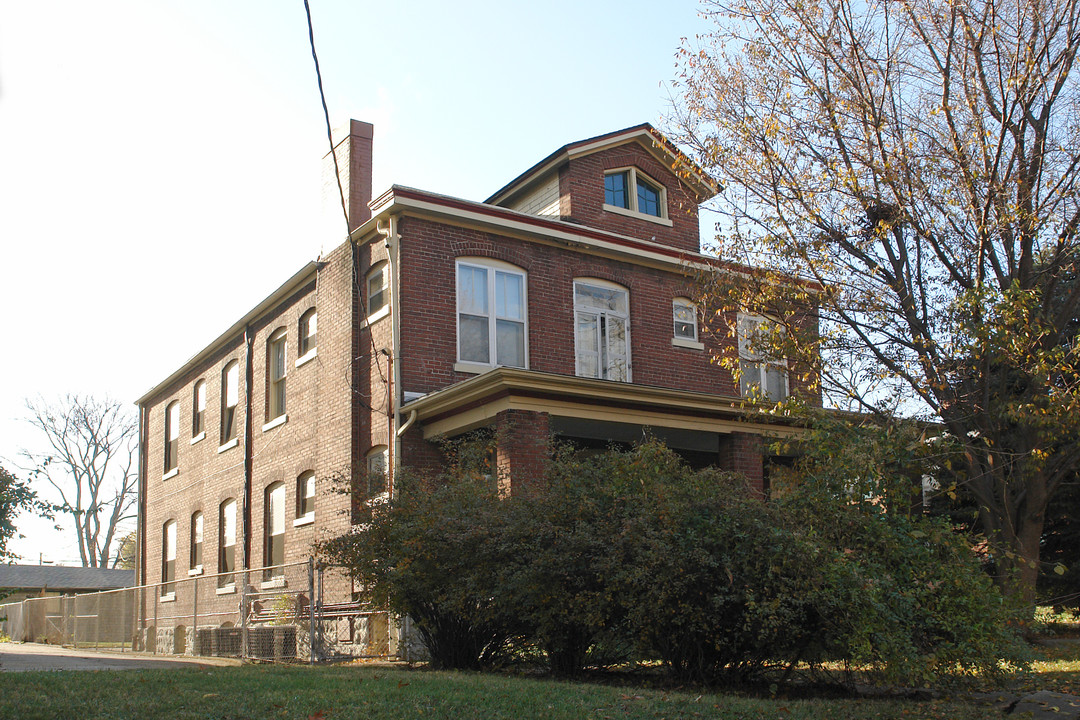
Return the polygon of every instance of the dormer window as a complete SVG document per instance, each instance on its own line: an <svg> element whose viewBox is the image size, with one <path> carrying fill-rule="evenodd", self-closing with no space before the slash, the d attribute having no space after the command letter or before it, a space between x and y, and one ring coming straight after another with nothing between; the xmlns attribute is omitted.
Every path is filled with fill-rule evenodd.
<svg viewBox="0 0 1080 720"><path fill-rule="evenodd" d="M666 191L662 185L653 181L635 168L631 167L607 172L604 177L604 209L621 214L628 214L650 220L658 219L668 225L666 207Z"/></svg>

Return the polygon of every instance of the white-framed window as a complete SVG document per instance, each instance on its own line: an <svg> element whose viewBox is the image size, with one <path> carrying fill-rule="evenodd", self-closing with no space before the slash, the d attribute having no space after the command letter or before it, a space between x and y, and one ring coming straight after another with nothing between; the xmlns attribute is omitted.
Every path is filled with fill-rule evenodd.
<svg viewBox="0 0 1080 720"><path fill-rule="evenodd" d="M236 438L237 434L236 411L238 403L239 377L239 361L233 360L226 365L222 372L222 387L221 402L222 406L221 419L221 440L222 445Z"/></svg>
<svg viewBox="0 0 1080 720"><path fill-rule="evenodd" d="M483 258L470 258L457 261L457 315L458 361L462 363L493 366L527 367L527 278L525 272L510 264Z"/></svg>
<svg viewBox="0 0 1080 720"><path fill-rule="evenodd" d="M202 570L203 560L204 520L202 512L197 511L191 515L190 542L190 547L189 570L198 572Z"/></svg>
<svg viewBox="0 0 1080 720"><path fill-rule="evenodd" d="M270 337L268 342L267 362L268 366L267 411L267 421L273 420L284 415L286 410L287 344L287 334L285 328L279 328Z"/></svg>
<svg viewBox="0 0 1080 720"><path fill-rule="evenodd" d="M206 384L205 380L199 379L195 384L193 388L192 409L192 435L193 439L205 431L206 389Z"/></svg>
<svg viewBox="0 0 1080 720"><path fill-rule="evenodd" d="M306 471L299 475L297 479L296 500L296 522L303 523L314 519L315 507L315 492L316 488L315 473L312 471Z"/></svg>
<svg viewBox="0 0 1080 720"><path fill-rule="evenodd" d="M301 315L299 322L299 355L302 357L315 350L317 346L317 312L315 308L311 308Z"/></svg>
<svg viewBox="0 0 1080 720"><path fill-rule="evenodd" d="M367 298L367 312L369 321L377 315L382 318L388 308L389 294L388 286L389 282L388 271L388 264L385 260L374 265L369 271L366 278Z"/></svg>
<svg viewBox="0 0 1080 720"><path fill-rule="evenodd" d="M785 398L789 393L786 361L767 359L760 349L768 334L775 330L771 320L763 316L743 313L739 313L737 322L740 377L740 394L744 397L762 396L775 401Z"/></svg>
<svg viewBox="0 0 1080 720"><path fill-rule="evenodd" d="M163 525L162 540L162 566L160 595L164 597L173 595L175 591L176 553L177 546L176 525L175 520L169 520Z"/></svg>
<svg viewBox="0 0 1080 720"><path fill-rule="evenodd" d="M276 482L267 487L265 494L264 530L265 540L265 553L264 564L266 568L264 580L268 580L285 575L283 565L285 561L285 487L283 482Z"/></svg>
<svg viewBox="0 0 1080 720"><path fill-rule="evenodd" d="M666 191L663 185L653 180L636 168L628 167L606 172L604 176L604 207L609 210L619 210L664 220L668 219Z"/></svg>
<svg viewBox="0 0 1080 720"><path fill-rule="evenodd" d="M168 474L177 468L178 463L179 431L180 422L179 415L180 405L178 401L174 401L167 406L165 411L164 452L164 473Z"/></svg>
<svg viewBox="0 0 1080 720"><path fill-rule="evenodd" d="M383 444L373 447L367 454L366 459L367 471L366 486L360 488L365 500L384 497L388 491L389 448Z"/></svg>
<svg viewBox="0 0 1080 720"><path fill-rule="evenodd" d="M574 280L575 338L576 372L578 376L629 382L631 378L630 348L629 335L630 328L628 292L626 288L606 281L595 279Z"/></svg>
<svg viewBox="0 0 1080 720"><path fill-rule="evenodd" d="M236 499L229 498L221 503L219 507L219 543L218 564L219 580L219 588L232 584L234 580L232 574L236 568L235 556L236 552Z"/></svg>
<svg viewBox="0 0 1080 720"><path fill-rule="evenodd" d="M698 338L697 309L695 304L686 298L674 298L673 303L673 338L696 342Z"/></svg>

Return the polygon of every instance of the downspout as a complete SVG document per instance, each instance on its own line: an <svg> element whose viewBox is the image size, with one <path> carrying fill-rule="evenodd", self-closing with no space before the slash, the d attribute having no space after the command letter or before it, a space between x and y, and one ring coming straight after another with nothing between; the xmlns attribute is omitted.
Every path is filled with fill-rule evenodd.
<svg viewBox="0 0 1080 720"><path fill-rule="evenodd" d="M145 584L146 574L145 542L146 524L147 451L148 425L148 413L144 405L139 404L139 470L136 541L136 569L135 586Z"/></svg>
<svg viewBox="0 0 1080 720"><path fill-rule="evenodd" d="M253 459L252 448L253 426L252 408L253 386L253 349L254 337L249 325L246 325L244 331L245 353L245 384L246 388L245 401L244 454L244 491L242 513L243 557L243 570L250 570L251 532L251 510Z"/></svg>
<svg viewBox="0 0 1080 720"><path fill-rule="evenodd" d="M397 492L393 480L401 459L401 451L398 439L402 432L399 397L402 393L400 351L400 238L397 231L398 223L396 216L389 216L385 227L381 222L377 222L377 231L384 236L390 271L389 280L390 298L391 346L389 362L391 369L389 380L392 390L388 400L388 418L389 422L388 441L388 475L391 480L391 496Z"/></svg>

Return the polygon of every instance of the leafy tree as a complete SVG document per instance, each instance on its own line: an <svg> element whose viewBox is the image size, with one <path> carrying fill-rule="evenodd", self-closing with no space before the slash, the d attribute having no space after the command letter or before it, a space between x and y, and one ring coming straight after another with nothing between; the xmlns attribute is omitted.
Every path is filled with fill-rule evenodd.
<svg viewBox="0 0 1080 720"><path fill-rule="evenodd" d="M721 183L717 247L721 257L768 268L768 272L717 274L706 291L707 317L732 321L735 307L769 313L776 327L751 341L766 357L792 359L791 370L819 382L833 404L873 412L923 412L942 423L957 452L942 463L942 482L971 492L992 549L1002 588L1025 603L1033 603L1046 510L1080 461L1080 376L1077 372L1078 267L1080 107L1075 60L1080 41L1080 4L1075 0L1026 0L1008 5L989 0L902 0L895 2L752 0L735 4L704 0L717 29L699 45L684 48L677 134ZM800 313L809 304L819 307L818 322L806 322Z"/></svg>
<svg viewBox="0 0 1080 720"><path fill-rule="evenodd" d="M38 499L36 493L27 485L0 465L0 562L9 562L19 558L6 548L8 541L17 535L15 520L19 513L25 511L35 511L51 518L51 510L49 506Z"/></svg>
<svg viewBox="0 0 1080 720"><path fill-rule="evenodd" d="M137 425L132 413L122 404L111 399L99 400L91 396L68 395L55 404L40 399L26 402L30 413L29 422L41 432L49 449L41 454L24 450L23 455L32 465L32 476L45 478L62 499L55 509L71 518L77 537L82 564L86 567L109 567L112 544L125 523L135 518L134 507L137 497Z"/></svg>

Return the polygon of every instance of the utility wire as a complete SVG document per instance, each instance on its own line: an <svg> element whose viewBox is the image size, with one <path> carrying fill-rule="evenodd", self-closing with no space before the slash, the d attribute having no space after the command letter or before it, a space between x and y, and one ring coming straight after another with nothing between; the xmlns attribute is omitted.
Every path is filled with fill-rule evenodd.
<svg viewBox="0 0 1080 720"><path fill-rule="evenodd" d="M336 179L342 211L346 223L347 233L351 232L351 226L343 189L340 178L340 173L333 141L332 131L323 85L319 62L315 48L312 19L308 0L304 0L304 4L309 34L309 42L314 63L321 103L323 111L330 151L333 161Z"/></svg>

